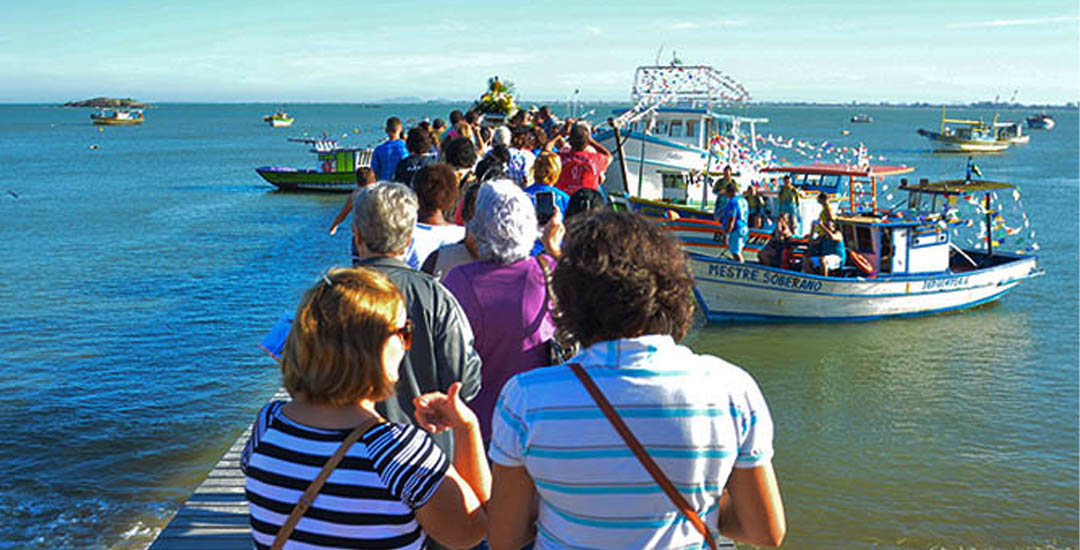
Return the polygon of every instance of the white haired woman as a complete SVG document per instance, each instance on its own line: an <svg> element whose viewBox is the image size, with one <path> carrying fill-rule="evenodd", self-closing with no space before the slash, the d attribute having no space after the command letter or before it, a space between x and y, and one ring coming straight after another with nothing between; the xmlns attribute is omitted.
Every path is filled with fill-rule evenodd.
<svg viewBox="0 0 1080 550"><path fill-rule="evenodd" d="M479 260L453 268L444 279L444 284L457 298L469 321L475 337L475 346L483 361L481 391L470 404L480 420L481 432L485 442L490 438L491 416L502 385L514 375L548 363L550 355L548 346L556 331L547 293L544 261L548 269L554 269L554 261L550 256L532 257L530 252L538 234L536 213L529 196L512 181L503 179L484 183L477 194L474 214L467 227L475 239Z"/></svg>

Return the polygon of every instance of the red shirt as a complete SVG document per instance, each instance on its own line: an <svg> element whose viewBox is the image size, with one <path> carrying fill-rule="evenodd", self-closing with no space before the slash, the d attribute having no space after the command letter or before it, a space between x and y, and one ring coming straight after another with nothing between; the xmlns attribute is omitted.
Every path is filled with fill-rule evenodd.
<svg viewBox="0 0 1080 550"><path fill-rule="evenodd" d="M570 195L582 187L599 190L602 175L610 164L611 156L599 152L569 151L570 152L558 152L562 163L562 169L559 179L554 186Z"/></svg>

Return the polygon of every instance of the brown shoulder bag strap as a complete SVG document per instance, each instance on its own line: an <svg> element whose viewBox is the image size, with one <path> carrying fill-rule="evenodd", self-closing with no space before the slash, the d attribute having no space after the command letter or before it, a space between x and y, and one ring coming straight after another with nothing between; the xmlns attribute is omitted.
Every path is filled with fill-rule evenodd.
<svg viewBox="0 0 1080 550"><path fill-rule="evenodd" d="M319 492L332 472L340 463L351 446L371 428L381 420L377 418L368 418L348 434L346 438L335 452L327 461L321 470L302 495L286 521L280 528L271 547L271 550L281 550L291 535L300 520L311 506Z"/></svg>
<svg viewBox="0 0 1080 550"><path fill-rule="evenodd" d="M589 375L579 363L569 363L568 365L584 386L615 429L652 477L663 490L679 510L705 539L711 550L717 550L717 545L710 531L700 516L689 504L650 456L612 406Z"/></svg>

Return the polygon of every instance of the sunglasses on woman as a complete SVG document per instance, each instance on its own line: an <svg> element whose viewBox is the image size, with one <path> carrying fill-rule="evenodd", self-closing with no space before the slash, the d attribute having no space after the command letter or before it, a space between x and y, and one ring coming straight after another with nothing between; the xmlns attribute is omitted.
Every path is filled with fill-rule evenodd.
<svg viewBox="0 0 1080 550"><path fill-rule="evenodd" d="M397 329L392 332L391 335L396 335L400 337L404 348L407 350L411 349L413 337L414 329L412 321L407 319L404 326Z"/></svg>

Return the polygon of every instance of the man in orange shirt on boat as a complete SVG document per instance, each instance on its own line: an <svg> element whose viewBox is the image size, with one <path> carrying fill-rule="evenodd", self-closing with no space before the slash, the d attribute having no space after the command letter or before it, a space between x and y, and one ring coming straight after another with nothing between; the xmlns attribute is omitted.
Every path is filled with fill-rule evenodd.
<svg viewBox="0 0 1080 550"><path fill-rule="evenodd" d="M561 175L555 186L569 195L582 188L587 188L599 191L603 175L611 161L612 154L593 138L588 126L580 121L571 125L572 119L558 135L545 144L545 151L554 151L559 141L569 143L569 150L558 150L562 165ZM591 146L595 151L587 150Z"/></svg>

